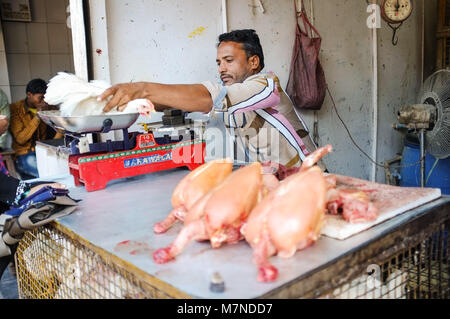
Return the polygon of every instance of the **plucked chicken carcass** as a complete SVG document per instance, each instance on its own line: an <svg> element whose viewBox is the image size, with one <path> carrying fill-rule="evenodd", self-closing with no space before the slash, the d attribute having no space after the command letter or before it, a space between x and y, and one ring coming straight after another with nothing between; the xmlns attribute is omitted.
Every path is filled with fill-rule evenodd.
<svg viewBox="0 0 450 319"><path fill-rule="evenodd" d="M167 217L162 221L154 225L154 233L164 233L175 223L177 219L183 221L188 211L195 203L198 200L217 185L221 183L227 176L231 174L233 167L232 161L227 159L219 159L204 164L195 169L182 179L176 187L172 195L171 201L173 209Z"/></svg>
<svg viewBox="0 0 450 319"><path fill-rule="evenodd" d="M164 263L171 260L182 251L187 244L193 240L210 240L212 248L218 248L224 243L235 243L244 238L243 237L240 230L248 215L253 208L258 202L268 191L263 182L262 168L260 163L256 162L248 166L242 167L231 174L222 182L198 200L195 203L187 212L184 222L184 226L172 244L165 248L162 248L154 252L153 256L156 263Z"/></svg>
<svg viewBox="0 0 450 319"><path fill-rule="evenodd" d="M334 215L340 215L345 220L350 223L357 223L366 222L374 220L378 217L378 209L371 200L366 191L363 191L346 187L343 185L337 185L337 177L333 174L328 174L325 176L328 188L327 197L327 213ZM282 181L289 176L294 174L301 170L301 168L295 167L288 168L278 163L268 162L262 164L266 172L271 172L278 180ZM308 162L314 160L313 157L307 158L301 167L311 167L315 163Z"/></svg>
<svg viewBox="0 0 450 319"><path fill-rule="evenodd" d="M59 72L56 76L50 79L44 98L45 102L51 105L59 105L60 112L62 116L87 116L104 114L103 109L107 101L98 102L96 98L111 86L106 82L96 80L89 82L83 80L73 74L63 72ZM155 111L154 105L147 99L136 99L128 103L123 113L140 113L149 117L151 112ZM116 110L108 112L111 113L119 112Z"/></svg>
<svg viewBox="0 0 450 319"><path fill-rule="evenodd" d="M272 191L251 211L246 224L242 227L241 231L247 241L253 249L253 260L258 268L258 280L264 282L274 281L277 277L278 271L269 261L269 257L277 253L282 258L292 257L296 251L306 248L318 239L321 230L326 209L327 182L319 166L312 166L325 154L332 151L331 144L318 149L306 158L298 172L286 178L277 188Z"/></svg>

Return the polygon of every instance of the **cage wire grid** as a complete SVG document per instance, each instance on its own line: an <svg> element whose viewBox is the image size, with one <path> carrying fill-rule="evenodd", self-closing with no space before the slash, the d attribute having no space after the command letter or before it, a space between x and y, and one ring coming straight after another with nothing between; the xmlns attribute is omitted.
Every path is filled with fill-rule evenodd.
<svg viewBox="0 0 450 319"><path fill-rule="evenodd" d="M26 233L18 246L15 256L19 298L46 299L129 298L189 298L189 296L170 293L170 287L149 284L147 278L141 278L132 267L118 263L115 259L106 257L63 228L51 224ZM366 299L389 299L450 298L450 279L448 233L450 219L445 222L426 231L424 235L418 236L416 241L389 253L387 257L375 264L368 263L364 272L350 278L338 286L319 296L319 298Z"/></svg>
<svg viewBox="0 0 450 319"><path fill-rule="evenodd" d="M364 272L358 276L354 276L345 283L320 296L319 298L330 299L450 299L450 274L448 236L449 220L428 233L426 237L407 247L399 250L384 260L375 264L367 264Z"/></svg>
<svg viewBox="0 0 450 319"><path fill-rule="evenodd" d="M49 225L27 232L17 247L15 258L19 298L24 299L124 299L129 298L138 299L149 298L153 299L157 298L162 299L174 297L166 293L171 289L149 284L147 279L141 277L134 268L121 265L117 262L118 258L109 258L89 247L70 234L65 233L53 225Z"/></svg>

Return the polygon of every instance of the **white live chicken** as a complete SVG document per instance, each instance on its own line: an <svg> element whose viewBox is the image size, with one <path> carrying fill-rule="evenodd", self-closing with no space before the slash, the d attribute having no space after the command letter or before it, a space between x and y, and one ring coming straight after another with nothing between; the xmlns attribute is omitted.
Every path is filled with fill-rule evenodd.
<svg viewBox="0 0 450 319"><path fill-rule="evenodd" d="M98 96L112 85L104 81L95 80L88 82L76 76L76 75L63 72L59 72L56 76L50 79L44 98L45 102L51 105L59 105L60 112L62 116L82 116L99 115L104 114L103 109L108 101L97 101ZM150 112L155 112L155 106L147 99L136 99L129 102L123 112L119 112L116 107L108 113L138 113L150 117Z"/></svg>

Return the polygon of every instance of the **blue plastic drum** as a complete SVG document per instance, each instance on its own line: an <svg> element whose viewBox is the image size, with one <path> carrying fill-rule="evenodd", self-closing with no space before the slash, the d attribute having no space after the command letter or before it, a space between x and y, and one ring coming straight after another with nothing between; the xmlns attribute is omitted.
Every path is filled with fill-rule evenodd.
<svg viewBox="0 0 450 319"><path fill-rule="evenodd" d="M425 179L429 181L426 182L426 187L437 188L441 188L441 194L450 195L450 157L444 159L440 159L434 167L437 158L427 153L425 160ZM420 187L420 162L415 165L400 168L401 179L400 182L400 186L411 187ZM401 166L415 163L420 160L420 149L419 145L406 141L403 149Z"/></svg>

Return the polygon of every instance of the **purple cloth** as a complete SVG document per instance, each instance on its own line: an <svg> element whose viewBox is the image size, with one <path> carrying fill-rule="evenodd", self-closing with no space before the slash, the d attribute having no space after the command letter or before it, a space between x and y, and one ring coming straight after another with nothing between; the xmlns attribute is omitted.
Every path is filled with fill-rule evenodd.
<svg viewBox="0 0 450 319"><path fill-rule="evenodd" d="M9 173L5 166L1 155L0 156L0 172L6 175L9 175Z"/></svg>

